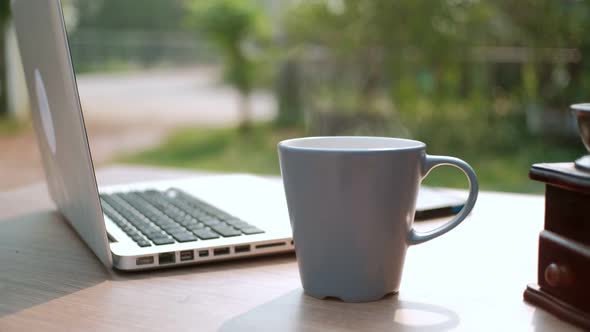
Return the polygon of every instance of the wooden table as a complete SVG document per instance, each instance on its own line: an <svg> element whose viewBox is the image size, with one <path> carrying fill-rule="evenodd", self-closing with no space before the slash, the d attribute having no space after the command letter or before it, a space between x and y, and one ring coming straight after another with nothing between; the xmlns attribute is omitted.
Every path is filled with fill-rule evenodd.
<svg viewBox="0 0 590 332"><path fill-rule="evenodd" d="M140 273L124 273L106 270L54 209L44 186L40 184L0 195L0 331L85 331L128 330L245 331L322 331L326 330L349 331L426 331L449 330L474 331L576 331L574 327L524 302L521 297L525 286L536 279L537 241L543 222L543 198L538 196L482 192L472 216L455 230L436 240L409 248L400 293L372 303L348 304L333 300L318 300L305 295L300 284L295 255L285 255ZM98 172L99 184L110 184L128 181L195 175L189 172L146 168L114 167ZM433 227L439 220L420 224L424 228Z"/></svg>

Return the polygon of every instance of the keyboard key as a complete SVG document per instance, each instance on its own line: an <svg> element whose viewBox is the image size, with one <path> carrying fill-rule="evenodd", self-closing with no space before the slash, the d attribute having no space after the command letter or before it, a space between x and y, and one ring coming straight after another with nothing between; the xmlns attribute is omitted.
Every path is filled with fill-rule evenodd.
<svg viewBox="0 0 590 332"><path fill-rule="evenodd" d="M249 224L248 223L238 219L228 219L230 220L225 220L224 222L236 228L240 229L245 228L252 227L254 227Z"/></svg>
<svg viewBox="0 0 590 332"><path fill-rule="evenodd" d="M200 223L195 223L197 224L192 224L187 226L188 229L192 231L200 229L204 229L206 226L204 224Z"/></svg>
<svg viewBox="0 0 590 332"><path fill-rule="evenodd" d="M201 224L196 220L194 219L191 220L183 220L179 222L179 224L187 228L190 226L195 225ZM203 225L202 223L201 225Z"/></svg>
<svg viewBox="0 0 590 332"><path fill-rule="evenodd" d="M134 232L134 228L131 226L127 224L122 224L124 225L120 227L122 230L128 234L130 234L133 230Z"/></svg>
<svg viewBox="0 0 590 332"><path fill-rule="evenodd" d="M176 225L169 226L164 228L166 232L170 233L179 232L186 232L186 230L185 228L181 226L176 224Z"/></svg>
<svg viewBox="0 0 590 332"><path fill-rule="evenodd" d="M144 237L142 236L139 233L131 235L131 238L136 242L137 242L144 239Z"/></svg>
<svg viewBox="0 0 590 332"><path fill-rule="evenodd" d="M156 239L152 239L152 243L153 242L157 245L163 245L175 243L175 241L171 238L154 238Z"/></svg>
<svg viewBox="0 0 590 332"><path fill-rule="evenodd" d="M190 221L195 221L196 223L197 219L187 214L186 214L181 218L180 219L180 220L189 222Z"/></svg>
<svg viewBox="0 0 590 332"><path fill-rule="evenodd" d="M197 241L198 238L194 235L192 233L188 233L188 232L186 233L182 233L173 235L175 239L179 242L184 242Z"/></svg>
<svg viewBox="0 0 590 332"><path fill-rule="evenodd" d="M225 237L239 236L241 233L240 231L236 229L226 225L220 225L211 227L214 231Z"/></svg>
<svg viewBox="0 0 590 332"><path fill-rule="evenodd" d="M173 236L176 234L181 234L192 233L186 229L182 228L178 228L180 229L176 229L168 231L167 232L167 233Z"/></svg>
<svg viewBox="0 0 590 332"><path fill-rule="evenodd" d="M142 241L138 241L137 244L141 247L147 247L151 246L150 242L146 240L140 240Z"/></svg>
<svg viewBox="0 0 590 332"><path fill-rule="evenodd" d="M142 233L143 233L147 236L151 236L157 234L162 234L162 230L158 228L151 227L143 230Z"/></svg>
<svg viewBox="0 0 590 332"><path fill-rule="evenodd" d="M203 224L212 228L215 227L219 227L228 226L227 224L223 223L220 221L216 219L208 221L202 221Z"/></svg>
<svg viewBox="0 0 590 332"><path fill-rule="evenodd" d="M160 239L165 239L170 238L170 236L161 232L159 233L153 234L149 236L150 241L151 240Z"/></svg>
<svg viewBox="0 0 590 332"><path fill-rule="evenodd" d="M220 237L217 233L212 232L211 230L205 229L195 229L197 230L193 230L193 233L201 239L204 240L212 239L216 239Z"/></svg>
<svg viewBox="0 0 590 332"><path fill-rule="evenodd" d="M206 213L197 211L194 207L187 207L188 210L186 211L190 211L192 216L197 219L207 218L211 217Z"/></svg>
<svg viewBox="0 0 590 332"><path fill-rule="evenodd" d="M242 228L241 230L244 234L249 235L264 233L264 231L256 227L252 226L247 228Z"/></svg>

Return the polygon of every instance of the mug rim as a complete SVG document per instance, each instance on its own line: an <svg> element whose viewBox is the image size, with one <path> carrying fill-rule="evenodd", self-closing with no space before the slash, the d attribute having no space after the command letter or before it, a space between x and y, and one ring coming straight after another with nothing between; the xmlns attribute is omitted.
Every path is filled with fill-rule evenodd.
<svg viewBox="0 0 590 332"><path fill-rule="evenodd" d="M357 153L362 152L397 151L401 151L422 150L426 148L426 144L420 141L402 138L377 136L310 136L308 137L303 137L287 139L278 143L279 148L283 149L301 151L341 152L353 152ZM308 141L325 141L330 140L336 141L343 140L351 140L355 141L368 140L380 141L383 146L369 147L339 147L305 146L298 146L293 144ZM392 142L409 144L406 146L385 146L386 143L394 143Z"/></svg>

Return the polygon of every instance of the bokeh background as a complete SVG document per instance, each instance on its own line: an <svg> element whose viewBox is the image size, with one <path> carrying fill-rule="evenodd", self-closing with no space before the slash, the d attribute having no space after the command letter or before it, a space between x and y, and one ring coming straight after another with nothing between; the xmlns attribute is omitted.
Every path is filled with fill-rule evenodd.
<svg viewBox="0 0 590 332"><path fill-rule="evenodd" d="M228 172L279 174L276 143L282 139L306 135L379 135L414 138L427 143L429 153L457 156L473 164L484 190L539 192L544 188L526 177L532 162L572 161L586 152L577 135L576 124L568 105L590 100L590 2L578 0L397 0L62 0L67 31L93 156L97 167L123 163L200 169ZM30 118L29 105L7 0L0 3L0 152L0 190L8 190L43 179L43 174ZM459 171L440 169L427 178L426 184L453 187L467 187Z"/></svg>

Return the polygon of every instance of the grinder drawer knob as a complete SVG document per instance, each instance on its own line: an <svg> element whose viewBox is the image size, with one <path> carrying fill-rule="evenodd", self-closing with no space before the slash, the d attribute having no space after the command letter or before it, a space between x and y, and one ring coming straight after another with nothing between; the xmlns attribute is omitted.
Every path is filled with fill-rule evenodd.
<svg viewBox="0 0 590 332"><path fill-rule="evenodd" d="M568 267L564 265L560 265L556 263L550 263L546 268L544 273L544 277L547 284L553 287L564 286L571 284L572 280L572 275L571 271Z"/></svg>

